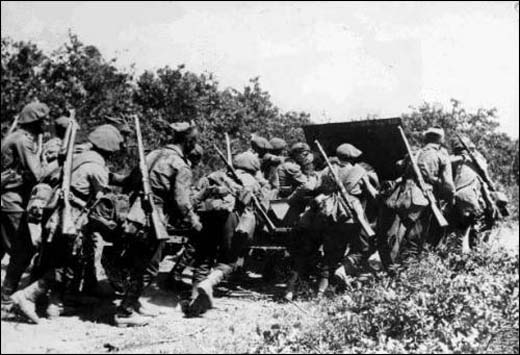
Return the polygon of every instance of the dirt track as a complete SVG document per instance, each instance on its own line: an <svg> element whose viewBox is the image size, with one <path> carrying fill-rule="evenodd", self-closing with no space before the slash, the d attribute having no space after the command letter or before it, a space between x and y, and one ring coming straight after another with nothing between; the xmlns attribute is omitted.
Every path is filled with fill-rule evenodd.
<svg viewBox="0 0 520 355"><path fill-rule="evenodd" d="M138 353L184 353L233 352L240 353L253 351L264 332L277 324L277 318L289 316L295 319L309 317L301 309L309 309L305 303L289 304L277 302L276 297L281 291L281 285L265 285L261 279L249 278L244 288L232 285L216 298L216 308L201 318L188 319L184 318L178 304L179 295L154 288L147 293L147 298L150 303L157 306L165 313L152 320L148 327L120 329L110 325L110 315L115 307L113 303L108 301L99 305L82 308L80 316L64 317L54 321L43 320L38 327L10 317L5 318L2 314L1 331L1 353L8 353ZM501 243L513 252L518 253L519 248L518 225L513 228L504 228L499 231ZM2 266L2 277L4 272L5 260ZM166 271L168 267L166 262L163 267Z"/></svg>

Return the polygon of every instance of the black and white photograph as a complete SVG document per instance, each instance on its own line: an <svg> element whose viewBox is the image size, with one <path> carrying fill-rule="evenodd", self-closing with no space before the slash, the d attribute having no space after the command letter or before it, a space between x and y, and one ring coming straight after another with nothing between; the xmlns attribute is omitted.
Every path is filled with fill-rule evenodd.
<svg viewBox="0 0 520 355"><path fill-rule="evenodd" d="M520 19L517 1L1 1L1 337L1 354L175 354L276 353L303 354L386 353L435 354L519 354L519 174Z"/></svg>

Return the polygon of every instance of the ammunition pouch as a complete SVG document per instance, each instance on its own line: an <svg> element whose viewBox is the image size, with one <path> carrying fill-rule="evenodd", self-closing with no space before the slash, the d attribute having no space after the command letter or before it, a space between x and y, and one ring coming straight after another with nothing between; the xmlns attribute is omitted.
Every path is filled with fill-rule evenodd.
<svg viewBox="0 0 520 355"><path fill-rule="evenodd" d="M50 185L43 183L35 185L31 192L31 195L26 208L27 216L27 223L41 223L44 211L53 197L54 191Z"/></svg>
<svg viewBox="0 0 520 355"><path fill-rule="evenodd" d="M100 234L105 241L110 242L114 242L119 235L121 235L122 227L128 213L129 206L128 202L129 201L122 196L114 194L107 194L99 199L89 215L89 228L94 231Z"/></svg>

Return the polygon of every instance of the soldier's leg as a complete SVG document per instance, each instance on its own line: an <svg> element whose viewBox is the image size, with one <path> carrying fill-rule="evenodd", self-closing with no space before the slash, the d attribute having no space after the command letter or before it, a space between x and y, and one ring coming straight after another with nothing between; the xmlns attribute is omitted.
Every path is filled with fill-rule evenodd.
<svg viewBox="0 0 520 355"><path fill-rule="evenodd" d="M201 234L202 238L197 245L196 268L194 272L193 285L193 290L190 303L185 312L188 316L196 316L202 314L213 306L213 288L232 272L233 266L241 252L242 240L237 243L233 242L234 233L238 222L238 217L235 213L223 212L215 212L203 219L204 228ZM211 268L214 260L219 260L213 271Z"/></svg>
<svg viewBox="0 0 520 355"><path fill-rule="evenodd" d="M1 213L0 225L1 249L1 254L2 260L6 253L10 255L12 238L17 228L17 224L18 218L15 219L14 224L12 219L13 215L12 213L7 213L3 211Z"/></svg>
<svg viewBox="0 0 520 355"><path fill-rule="evenodd" d="M35 249L32 243L25 218L25 213L5 213L6 220L5 223L8 223L8 231L12 233L11 240L11 252L9 264L6 271L6 275L2 287L2 297L4 300L4 295L10 295L16 290L23 274L29 266L35 253Z"/></svg>
<svg viewBox="0 0 520 355"><path fill-rule="evenodd" d="M181 288L186 286L182 281L182 275L185 269L193 265L195 260L195 247L191 239L184 244L182 252L179 256L174 266L169 274L170 281L174 288Z"/></svg>
<svg viewBox="0 0 520 355"><path fill-rule="evenodd" d="M406 228L406 233L401 247L401 251L399 254L398 260L402 262L410 258L419 256L423 250L430 224L432 215L428 210L424 209L417 219L414 221L409 221L405 224Z"/></svg>
<svg viewBox="0 0 520 355"><path fill-rule="evenodd" d="M329 280L335 270L342 259L345 253L348 241L351 236L348 232L348 228L343 224L333 223L322 233L324 234L323 241L323 250L324 254L320 276L320 280L318 288L318 297L324 294L329 284Z"/></svg>

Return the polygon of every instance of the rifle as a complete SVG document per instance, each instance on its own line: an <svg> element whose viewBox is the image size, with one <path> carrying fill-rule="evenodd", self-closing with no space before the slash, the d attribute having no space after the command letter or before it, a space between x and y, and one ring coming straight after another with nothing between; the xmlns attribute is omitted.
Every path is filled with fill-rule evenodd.
<svg viewBox="0 0 520 355"><path fill-rule="evenodd" d="M475 156L471 151L468 146L459 134L456 134L456 136L468 154L474 166L479 177L483 180L490 192L497 192L496 188L491 180L488 175L486 170ZM509 212L505 206L497 207L495 202L491 199L489 199L491 204L493 204L496 209L501 217L508 216ZM488 200L488 198L485 199Z"/></svg>
<svg viewBox="0 0 520 355"><path fill-rule="evenodd" d="M61 216L62 232L63 235L73 235L77 233L76 227L72 218L72 210L70 202L71 198L71 190L70 190L72 170L72 164L75 140L78 128L77 124L72 117L67 128L69 132L67 139L63 141L62 150L65 150L65 159L63 164L62 173L61 196L63 203L63 207Z"/></svg>
<svg viewBox="0 0 520 355"><path fill-rule="evenodd" d="M230 139L228 133L225 133L226 144L227 160L230 164L232 164L232 160L231 147Z"/></svg>
<svg viewBox="0 0 520 355"><path fill-rule="evenodd" d="M148 167L146 163L143 143L139 118L136 114L134 117L135 123L139 161L139 167L141 176L143 191L143 196L142 200L143 206L148 215L149 219L151 222L154 233L157 240L165 240L169 238L166 228L161 220L160 215L154 201L149 179Z"/></svg>
<svg viewBox="0 0 520 355"><path fill-rule="evenodd" d="M6 136L14 132L17 126L18 126L19 116L20 115L16 115L14 118L13 122L10 127L8 131Z"/></svg>
<svg viewBox="0 0 520 355"><path fill-rule="evenodd" d="M270 219L263 207L255 195L251 194L252 198L255 208L259 213L265 221L270 232L275 232L276 228L274 224ZM233 179L240 185L244 188L244 185L233 166L226 158L219 148L214 144L213 146L221 159L225 164Z"/></svg>
<svg viewBox="0 0 520 355"><path fill-rule="evenodd" d="M416 180L418 186L422 192L429 202L429 205L440 227L447 227L448 223L437 205L435 197L433 194L432 190L427 188L426 184L413 155L408 141L404 132L400 125L398 128L407 151Z"/></svg>
<svg viewBox="0 0 520 355"><path fill-rule="evenodd" d="M375 236L375 233L366 219L363 213L358 210L359 209L354 208L349 198L349 195L339 178L322 146L321 145L318 140L314 140L329 169L336 184L339 189L343 202L351 216L353 216L356 221L368 237L372 237Z"/></svg>

